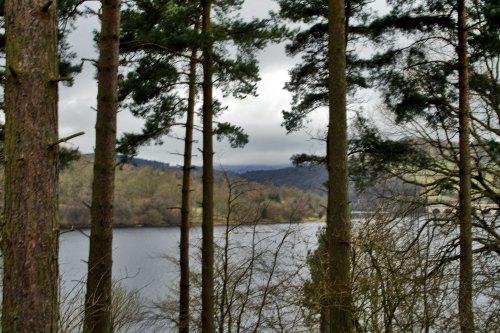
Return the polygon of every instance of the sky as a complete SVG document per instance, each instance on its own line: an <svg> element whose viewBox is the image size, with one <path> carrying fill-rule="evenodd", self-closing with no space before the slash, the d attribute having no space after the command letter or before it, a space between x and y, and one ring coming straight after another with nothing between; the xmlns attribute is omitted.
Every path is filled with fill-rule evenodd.
<svg viewBox="0 0 500 333"><path fill-rule="evenodd" d="M327 116L325 111L315 112L307 129L289 134L282 125L282 111L290 108L291 94L283 89L288 79L288 72L299 59L292 59L285 54L284 44L269 46L259 54L261 80L258 84L257 97L248 97L242 100L227 98L221 102L229 108L216 121L226 121L242 127L249 136L249 143L243 148L232 149L226 142L219 143L214 139L214 163L218 165L283 165L290 164L290 157L295 154L303 153L314 154L323 154L324 148L323 143L313 138L327 125ZM95 70L90 63L86 62L82 72L76 76L72 87L60 86L59 115L60 138L82 131L86 134L70 140L69 146L74 148L78 147L82 153L92 153L95 145L95 130L97 83L94 78ZM95 59L97 55L91 32L100 26L96 17L87 17L77 21L77 30L69 36L69 42L79 58L88 58ZM166 137L163 145L157 146L153 145L140 148L138 157L151 160L166 162L172 165L180 165L182 161L183 142L176 139ZM277 4L270 0L247 0L242 15L246 17L265 17L269 10L278 10ZM124 132L139 132L143 123L125 110L118 113L118 137ZM193 159L194 165L201 165L201 145L200 134L198 134ZM173 130L175 136L182 137L184 129L180 127Z"/></svg>

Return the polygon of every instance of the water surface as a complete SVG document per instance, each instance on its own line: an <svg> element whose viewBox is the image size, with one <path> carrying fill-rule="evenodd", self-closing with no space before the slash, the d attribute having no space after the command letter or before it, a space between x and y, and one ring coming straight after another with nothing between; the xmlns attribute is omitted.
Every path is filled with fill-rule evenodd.
<svg viewBox="0 0 500 333"><path fill-rule="evenodd" d="M179 268L177 262L179 255L179 249L180 227L164 227L162 228L122 228L114 230L113 249L113 277L128 288L141 288L141 295L152 300L164 298L178 284L179 274ZM293 257L299 261L304 258L308 249L314 248L316 241L316 232L324 223L309 223L305 224L283 224L261 225L256 227L257 239L261 247L266 247L266 251L271 251L278 246L285 232L290 230L287 239L288 246L287 251L295 252ZM82 285L86 275L88 254L88 230L63 233L60 238L60 252L59 256L60 270L64 289L69 290L78 285ZM233 247L242 246L247 246L252 242L253 226L242 226L230 232L230 242ZM193 268L199 267L196 255L201 244L201 228L197 226L191 229L191 249L192 257L191 261ZM225 232L225 226L216 226L214 232L216 242L223 245L223 236ZM294 265L287 261L287 265Z"/></svg>

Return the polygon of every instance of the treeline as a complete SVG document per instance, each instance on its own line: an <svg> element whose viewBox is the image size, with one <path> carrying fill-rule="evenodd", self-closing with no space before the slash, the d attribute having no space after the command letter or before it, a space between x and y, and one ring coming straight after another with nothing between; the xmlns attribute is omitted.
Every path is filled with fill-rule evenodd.
<svg viewBox="0 0 500 333"><path fill-rule="evenodd" d="M147 167L137 167L128 163L116 169L116 192L114 210L115 226L171 226L180 224L180 211L182 170L173 168L163 170ZM238 208L241 215L243 211L254 214L260 223L276 223L294 221L319 221L324 215L324 198L314 193L306 193L297 189L259 184L236 178L227 178L222 172L216 175L214 186L215 223L223 223L228 210L228 186L234 185L245 198ZM60 223L62 227L81 226L89 226L90 212L88 207L90 200L92 176L92 158L82 157L79 161L72 164L65 170L61 172L59 190L60 206L59 211ZM193 172L191 215L194 224L201 223L201 172Z"/></svg>

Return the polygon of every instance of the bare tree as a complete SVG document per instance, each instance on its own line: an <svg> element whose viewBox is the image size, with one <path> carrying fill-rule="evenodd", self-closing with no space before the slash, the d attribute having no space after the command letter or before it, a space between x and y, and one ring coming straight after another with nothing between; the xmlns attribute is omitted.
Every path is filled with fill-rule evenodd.
<svg viewBox="0 0 500 333"><path fill-rule="evenodd" d="M301 256L307 246L303 244L300 234L295 231L301 228L301 224L261 225L262 212L267 206L268 202L256 200L262 197L259 188L247 181L230 179L226 176L223 180L227 186L227 193L224 216L217 216L217 221L225 222L218 229L215 245L214 300L215 331L220 333L237 332L308 332L309 328L305 323L300 290L307 272L305 268L305 256ZM202 303L199 296L202 291L202 274L195 268L191 273L191 332L202 331ZM151 315L151 320L164 323L163 329L171 328L172 323L179 326L177 311L177 300L168 299L156 304L156 310Z"/></svg>
<svg viewBox="0 0 500 333"><path fill-rule="evenodd" d="M113 330L114 333L137 333L154 330L156 323L148 319L148 313L146 307L146 302L141 295L141 289L134 288L129 289L122 284L123 280L113 280L112 287L111 318ZM76 282L69 290L61 288L60 298L59 302L61 310L61 315L59 319L59 329L58 333L79 333L84 332L85 298L85 282L83 278Z"/></svg>
<svg viewBox="0 0 500 333"><path fill-rule="evenodd" d="M412 331L429 332L455 332L460 328L455 308L457 303L455 295L458 289L457 273L458 269L458 261L453 261L443 265L441 261L457 248L458 240L450 249L450 239L455 239L457 234L454 226L446 223L446 218L421 209L421 204L415 196L410 193L395 193L394 183L390 183L385 198L373 199L364 207L371 210L356 219L352 232L352 245L353 320L355 332L408 332ZM310 254L308 260L311 276L304 286L304 305L312 311L308 321L312 330L327 331L321 317L327 316L323 311L329 293L327 279L328 260L326 250L326 236L324 231L320 234L318 249ZM485 325L480 327L495 330L490 311L484 311ZM487 293L496 294L490 287L477 285L475 289L483 294ZM489 303L485 297L483 307L497 307L494 301ZM488 271L497 266L491 262L487 267ZM398 198L392 197L388 193L392 189ZM412 201L412 195L416 200Z"/></svg>

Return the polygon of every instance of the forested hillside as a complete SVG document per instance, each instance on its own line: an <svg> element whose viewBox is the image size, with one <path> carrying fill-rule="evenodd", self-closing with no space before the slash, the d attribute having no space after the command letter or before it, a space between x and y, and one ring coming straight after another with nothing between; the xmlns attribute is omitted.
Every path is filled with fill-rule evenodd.
<svg viewBox="0 0 500 333"><path fill-rule="evenodd" d="M250 171L240 174L241 177L249 180L264 183L272 184L276 186L280 186L295 187L308 192L312 192L320 194L326 194L326 189L325 184L327 180L327 174L325 166L313 166L311 167L292 167L274 170L264 170Z"/></svg>
<svg viewBox="0 0 500 333"><path fill-rule="evenodd" d="M182 170L173 168L167 169L158 169L147 167L138 167L127 163L116 170L115 225L126 226L157 226L178 225L180 220L180 210ZM226 178L222 172L216 175L215 188L215 216L218 223L223 222L227 212L228 186L233 186L233 193L246 196L245 205L241 210L253 214L261 223L312 220L319 220L324 214L324 198L314 193L305 193L297 189L252 183L248 181L236 178ZM60 178L60 223L64 226L86 226L90 220L89 210L92 175L92 158L88 157L83 157L61 173ZM193 223L199 223L201 218L201 172L194 171L193 175L192 200Z"/></svg>

